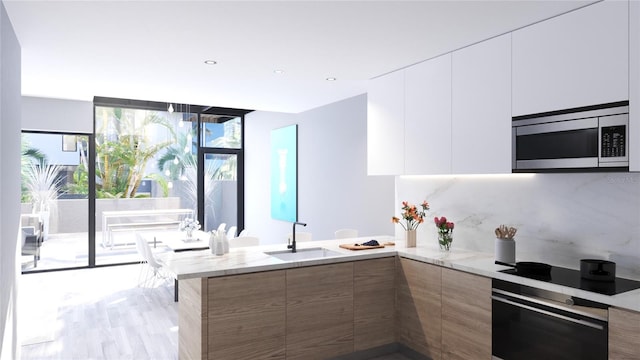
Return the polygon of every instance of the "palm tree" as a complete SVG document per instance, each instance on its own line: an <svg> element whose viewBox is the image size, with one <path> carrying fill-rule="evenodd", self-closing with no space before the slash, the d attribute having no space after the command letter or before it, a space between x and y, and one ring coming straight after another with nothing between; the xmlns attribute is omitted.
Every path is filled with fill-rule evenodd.
<svg viewBox="0 0 640 360"><path fill-rule="evenodd" d="M170 171L169 180L179 180L185 173L186 167L191 166L196 167L197 161L196 157L193 153L192 149L195 144L193 131L189 131L191 132L178 134L176 143L166 148L166 150L157 160L157 167L161 172Z"/></svg>
<svg viewBox="0 0 640 360"><path fill-rule="evenodd" d="M38 163L42 163L47 161L46 155L39 150L30 146L28 139L23 133L21 139L21 175L24 180L27 175L26 172L30 164L34 162ZM22 181L21 186L21 198L22 202L29 202L31 199L31 195L24 181Z"/></svg>
<svg viewBox="0 0 640 360"><path fill-rule="evenodd" d="M33 212L49 211L51 205L59 196L61 189L61 178L58 177L61 167L57 165L49 165L43 161L39 163L31 162L23 169L24 173L23 182L27 189L31 197L33 204Z"/></svg>
<svg viewBox="0 0 640 360"><path fill-rule="evenodd" d="M153 111L145 111L143 119L136 119L136 112L141 110L114 108L100 108L102 112L100 117L102 129L96 135L96 184L97 192L104 197L118 197L129 198L136 197L136 193L145 175L145 170L148 162L162 150L174 142L175 134L173 127L166 118ZM146 134L154 125L169 132L172 138L170 141L152 143Z"/></svg>

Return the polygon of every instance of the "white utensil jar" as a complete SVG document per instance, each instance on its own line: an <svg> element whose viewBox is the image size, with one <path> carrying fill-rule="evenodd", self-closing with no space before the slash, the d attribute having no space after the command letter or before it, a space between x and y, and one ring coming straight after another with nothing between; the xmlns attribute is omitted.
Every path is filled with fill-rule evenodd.
<svg viewBox="0 0 640 360"><path fill-rule="evenodd" d="M515 256L515 241L512 239L505 239L495 238L495 259L502 262L509 263L516 263Z"/></svg>

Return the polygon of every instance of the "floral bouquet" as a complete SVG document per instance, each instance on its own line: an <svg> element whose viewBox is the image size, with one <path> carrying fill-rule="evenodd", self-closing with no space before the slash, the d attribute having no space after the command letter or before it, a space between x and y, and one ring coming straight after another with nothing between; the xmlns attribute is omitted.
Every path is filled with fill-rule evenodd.
<svg viewBox="0 0 640 360"><path fill-rule="evenodd" d="M401 222L401 219L397 217L392 217L392 223L398 223L406 230L415 230L420 224L424 222L425 213L429 208L429 204L425 200L420 206L422 210L418 210L417 206L410 204L404 200L402 203L402 220L405 222Z"/></svg>
<svg viewBox="0 0 640 360"><path fill-rule="evenodd" d="M179 226L179 230L182 231L186 231L187 235L190 239L194 230L196 230L200 229L200 225L198 221L195 219L190 218L186 218L180 222Z"/></svg>
<svg viewBox="0 0 640 360"><path fill-rule="evenodd" d="M453 242L452 234L454 227L454 223L447 221L447 218L443 216L439 218L435 216L434 221L436 226L438 230L438 239L441 250L449 251L451 246L452 240Z"/></svg>

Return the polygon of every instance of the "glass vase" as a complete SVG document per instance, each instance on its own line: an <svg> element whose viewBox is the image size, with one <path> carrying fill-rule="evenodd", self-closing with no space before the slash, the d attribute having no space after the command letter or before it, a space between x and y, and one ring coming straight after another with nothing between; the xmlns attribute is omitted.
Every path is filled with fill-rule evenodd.
<svg viewBox="0 0 640 360"><path fill-rule="evenodd" d="M438 241L440 250L446 252L450 251L451 244L453 240L452 234L448 232L439 232L438 235Z"/></svg>
<svg viewBox="0 0 640 360"><path fill-rule="evenodd" d="M187 229L186 232L186 240L191 240L193 235L193 230Z"/></svg>

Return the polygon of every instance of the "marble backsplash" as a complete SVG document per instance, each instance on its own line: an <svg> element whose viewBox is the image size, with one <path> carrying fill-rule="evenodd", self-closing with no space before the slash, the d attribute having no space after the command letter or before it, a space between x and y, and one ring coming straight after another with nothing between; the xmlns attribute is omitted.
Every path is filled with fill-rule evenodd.
<svg viewBox="0 0 640 360"><path fill-rule="evenodd" d="M640 173L580 173L576 174L523 174L444 176L396 176L396 215L400 214L400 203L404 200L417 204L426 199L430 204L429 219L418 228L418 243L431 242L437 247L436 230L432 219L436 216L445 216L455 223L453 249L460 248L489 252L493 252L495 238L494 229L501 224L517 227L516 244L516 261L539 261L572 268L579 268L579 260L583 258L605 259L616 262L618 276L640 279ZM402 236L402 228L398 224L395 236Z"/></svg>

